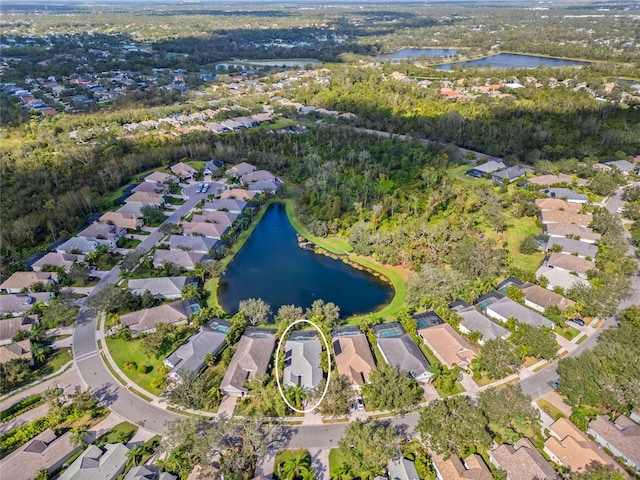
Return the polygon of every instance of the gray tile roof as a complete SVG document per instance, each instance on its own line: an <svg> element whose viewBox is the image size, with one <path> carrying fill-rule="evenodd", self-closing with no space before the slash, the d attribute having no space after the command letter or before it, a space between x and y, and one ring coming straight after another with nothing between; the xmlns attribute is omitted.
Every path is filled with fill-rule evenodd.
<svg viewBox="0 0 640 480"><path fill-rule="evenodd" d="M460 326L470 332L477 331L482 335L482 341L485 342L497 338L508 338L511 332L507 329L484 315L472 306L469 306L452 310L462 318Z"/></svg>
<svg viewBox="0 0 640 480"><path fill-rule="evenodd" d="M68 240L62 244L58 246L56 250L60 253L75 251L85 254L95 252L98 246L98 242L94 240L88 240L84 238L80 237L73 237Z"/></svg>
<svg viewBox="0 0 640 480"><path fill-rule="evenodd" d="M254 376L259 376L265 374L269 365L275 347L276 341L274 333L265 329L250 329L246 330L237 345L236 351L228 367L225 375L221 383L220 389L225 393L231 395L246 394L247 390L244 386L245 381Z"/></svg>
<svg viewBox="0 0 640 480"><path fill-rule="evenodd" d="M38 324L37 316L20 317L15 317L13 318L0 320L0 345L6 343L10 343L14 335L19 331L23 331L28 334L34 326Z"/></svg>
<svg viewBox="0 0 640 480"><path fill-rule="evenodd" d="M59 480L115 480L124 470L126 464L128 448L122 444L106 444L104 447L104 452L98 447L94 445L89 446L81 455L59 478Z"/></svg>
<svg viewBox="0 0 640 480"><path fill-rule="evenodd" d="M549 188L544 190L544 192L548 197L552 198L556 198L565 199L570 202L572 201L581 203L588 201L588 196L585 194L581 194L567 188Z"/></svg>
<svg viewBox="0 0 640 480"><path fill-rule="evenodd" d="M515 165L507 168L501 171L496 172L492 174L491 178L495 181L501 181L505 179L512 182L521 177L525 175L527 171L523 166L519 165Z"/></svg>
<svg viewBox="0 0 640 480"><path fill-rule="evenodd" d="M420 349L413 340L404 330L398 322L387 323L373 327L376 335L379 348L386 362L390 365L398 368L409 373L418 381L425 381L432 377L431 366ZM382 336L390 329L398 333L398 336Z"/></svg>
<svg viewBox="0 0 640 480"><path fill-rule="evenodd" d="M495 314L505 319L516 318L518 322L523 323L537 327L543 327L553 328L554 324L552 321L541 315L531 310L519 303L507 297L504 297L490 304L487 308L487 314L490 316L495 316Z"/></svg>
<svg viewBox="0 0 640 480"><path fill-rule="evenodd" d="M188 250L193 252L206 253L215 249L219 242L217 239L205 237L196 236L170 235L170 250Z"/></svg>
<svg viewBox="0 0 640 480"><path fill-rule="evenodd" d="M546 250L552 250L554 245L558 245L562 248L561 253L571 254L576 253L581 257L592 257L594 260L598 251L598 247L592 244L578 240L566 238L556 238L550 237L547 243Z"/></svg>
<svg viewBox="0 0 640 480"><path fill-rule="evenodd" d="M419 480L419 476L415 467L414 462L402 458L398 460L394 460L390 462L387 468L388 474L390 480Z"/></svg>
<svg viewBox="0 0 640 480"><path fill-rule="evenodd" d="M154 268L162 268L165 263L170 263L187 270L193 269L196 263L205 261L209 258L207 254L201 252L174 250L167 250L157 249L154 253L153 262Z"/></svg>
<svg viewBox="0 0 640 480"><path fill-rule="evenodd" d="M542 265L536 272L536 277L540 277L542 276L546 278L548 282L548 288L562 287L565 291L576 285L589 285L588 281L572 274L568 271L556 268L550 268Z"/></svg>
<svg viewBox="0 0 640 480"><path fill-rule="evenodd" d="M30 310L36 302L42 302L48 305L51 299L53 294L48 292L40 292L36 293L14 294L0 295L0 314L11 313L15 315L19 315Z"/></svg>
<svg viewBox="0 0 640 480"><path fill-rule="evenodd" d="M231 324L223 320L215 319L204 325L164 360L164 364L171 368L169 375L175 378L180 378L180 371L185 370L192 372L199 373L202 368L205 364L205 358L209 353L216 354L221 350L225 343L226 335Z"/></svg>
<svg viewBox="0 0 640 480"><path fill-rule="evenodd" d="M177 477L167 472L158 473L158 467L152 466L145 465L141 466L135 466L131 468L123 480L176 480Z"/></svg>
<svg viewBox="0 0 640 480"><path fill-rule="evenodd" d="M185 285L197 285L198 281L195 277L178 276L180 277L161 277L137 279L132 279L128 281L128 288L133 294L141 295L148 291L153 295L159 295L165 298L176 298L181 296L181 292Z"/></svg>
<svg viewBox="0 0 640 480"><path fill-rule="evenodd" d="M320 355L322 351L321 341L315 336L301 335L297 332L294 332L285 345L285 363L283 383L287 386L300 386L307 389L315 388L319 384L323 377L323 372L320 362Z"/></svg>
<svg viewBox="0 0 640 480"><path fill-rule="evenodd" d="M204 206L204 210L226 210L233 213L240 213L247 207L248 203L242 200L230 199L216 199L211 202L207 202Z"/></svg>
<svg viewBox="0 0 640 480"><path fill-rule="evenodd" d="M153 330L158 323L171 324L177 324L186 322L191 312L190 302L179 300L173 302L146 309L125 314L120 316L120 322L123 327L129 327L133 335L138 334Z"/></svg>
<svg viewBox="0 0 640 480"><path fill-rule="evenodd" d="M249 184L248 189L250 191L274 193L276 192L281 184L280 182L269 180L260 180L262 181L257 181L253 183Z"/></svg>
<svg viewBox="0 0 640 480"><path fill-rule="evenodd" d="M499 162L491 160L483 164L475 166L473 170L477 170L486 174L489 173L495 172L502 169L506 168L506 166L503 162Z"/></svg>

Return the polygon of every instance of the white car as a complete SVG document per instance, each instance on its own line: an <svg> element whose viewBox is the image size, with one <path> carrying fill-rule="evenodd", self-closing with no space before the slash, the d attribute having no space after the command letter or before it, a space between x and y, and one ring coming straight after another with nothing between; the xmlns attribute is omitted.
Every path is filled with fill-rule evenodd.
<svg viewBox="0 0 640 480"><path fill-rule="evenodd" d="M617 214L621 214L623 210L623 207L618 207L617 210Z"/></svg>
<svg viewBox="0 0 640 480"><path fill-rule="evenodd" d="M357 410L362 411L365 409L364 403L362 397L356 397L355 401Z"/></svg>

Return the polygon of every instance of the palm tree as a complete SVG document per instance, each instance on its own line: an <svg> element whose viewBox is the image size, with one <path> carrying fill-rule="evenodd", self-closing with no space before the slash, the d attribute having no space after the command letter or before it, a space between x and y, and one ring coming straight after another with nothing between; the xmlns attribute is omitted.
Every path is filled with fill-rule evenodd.
<svg viewBox="0 0 640 480"><path fill-rule="evenodd" d="M118 332L117 337L123 339L126 341L130 341L132 338L132 334L129 328L127 327L122 327Z"/></svg>
<svg viewBox="0 0 640 480"><path fill-rule="evenodd" d="M36 362L39 363L43 363L46 359L46 354L44 346L41 344L35 343L37 344L33 344L32 350L33 356Z"/></svg>
<svg viewBox="0 0 640 480"><path fill-rule="evenodd" d="M279 466L280 474L280 479L293 480L304 474L302 473L311 471L310 458L309 454L305 451L289 459Z"/></svg>
<svg viewBox="0 0 640 480"><path fill-rule="evenodd" d="M143 445L134 445L127 453L127 466L132 467L138 464L142 459L145 453L145 449Z"/></svg>
<svg viewBox="0 0 640 480"><path fill-rule="evenodd" d="M86 447L87 443L86 438L86 426L78 426L72 430L70 437L70 441L72 445L81 447L82 448Z"/></svg>

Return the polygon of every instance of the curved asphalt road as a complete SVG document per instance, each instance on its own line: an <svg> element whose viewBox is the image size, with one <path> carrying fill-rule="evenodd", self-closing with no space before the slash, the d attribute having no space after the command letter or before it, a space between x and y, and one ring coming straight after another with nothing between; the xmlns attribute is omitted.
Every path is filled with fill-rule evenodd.
<svg viewBox="0 0 640 480"><path fill-rule="evenodd" d="M183 417L157 407L147 402L129 391L116 380L107 369L98 351L96 338L97 318L84 304L80 310L73 336L73 354L79 375L97 398L106 404L112 411L126 419L147 429L156 434L164 434L167 422ZM188 200L173 213L169 217L166 222L177 224L182 216L188 213L202 197L194 196ZM117 266L99 281L94 291L109 283L117 283L121 268ZM148 236L138 247L145 250L152 248L164 235L157 230Z"/></svg>

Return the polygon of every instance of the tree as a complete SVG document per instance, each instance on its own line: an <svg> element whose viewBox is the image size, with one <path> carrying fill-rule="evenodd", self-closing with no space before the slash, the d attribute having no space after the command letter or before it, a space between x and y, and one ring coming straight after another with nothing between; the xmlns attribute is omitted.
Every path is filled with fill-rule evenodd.
<svg viewBox="0 0 640 480"><path fill-rule="evenodd" d="M131 251L130 251L124 255L121 265L121 270L125 273L133 271L138 265L143 257L145 253L143 249L137 248Z"/></svg>
<svg viewBox="0 0 640 480"><path fill-rule="evenodd" d="M344 375L336 375L331 377L326 395L320 404L319 409L321 413L328 415L340 415L349 413L349 405L353 395L349 379ZM312 395L314 402L320 400L323 394L327 379L323 379L314 391Z"/></svg>
<svg viewBox="0 0 640 480"><path fill-rule="evenodd" d="M74 262L69 270L67 276L70 280L75 281L81 282L82 284L86 284L91 276L91 272L92 270L90 266L84 263Z"/></svg>
<svg viewBox="0 0 640 480"><path fill-rule="evenodd" d="M352 467L356 471L367 471L371 473L380 473L391 457L395 458L400 452L400 444L402 437L398 432L395 427L390 424L370 419L364 422L359 419L348 424L341 439L338 444Z"/></svg>
<svg viewBox="0 0 640 480"><path fill-rule="evenodd" d="M299 478L310 471L311 471L311 457L308 451L305 450L294 456L293 456L284 462L277 465L278 477L284 480L293 480Z"/></svg>
<svg viewBox="0 0 640 480"><path fill-rule="evenodd" d="M305 314L308 319L326 323L327 325L331 325L339 319L340 315L340 308L332 302L325 303L325 301L321 299L317 299L312 303L311 307L307 309Z"/></svg>
<svg viewBox="0 0 640 480"><path fill-rule="evenodd" d="M473 279L481 277L495 277L506 265L507 256L505 250L500 250L495 247L495 240L491 239L466 238L455 246L449 257L452 267L462 273L469 279Z"/></svg>
<svg viewBox="0 0 640 480"><path fill-rule="evenodd" d="M219 389L223 376L217 371L213 370L209 370L200 375L198 373L182 369L178 373L180 380L175 380L169 376L165 389L161 396L171 403L187 408L200 410L213 407L218 405L221 397Z"/></svg>
<svg viewBox="0 0 640 480"><path fill-rule="evenodd" d="M203 291L197 286L188 284L183 287L182 292L181 291L183 300L187 300L196 299L201 300L203 296Z"/></svg>
<svg viewBox="0 0 640 480"><path fill-rule="evenodd" d="M529 255L534 253L537 251L538 247L535 235L528 235L521 241L519 245L519 249L520 253Z"/></svg>
<svg viewBox="0 0 640 480"><path fill-rule="evenodd" d="M49 473L47 469L45 468L41 468L33 478L33 480L49 480Z"/></svg>
<svg viewBox="0 0 640 480"><path fill-rule="evenodd" d="M541 327L540 328L525 324L518 324L515 331L511 336L509 340L520 347L520 352L522 356L532 356L538 358L542 358L549 361L555 357L558 347L553 331L547 328Z"/></svg>
<svg viewBox="0 0 640 480"><path fill-rule="evenodd" d="M472 398L465 396L454 396L441 400L437 400L430 403L422 410L416 429L424 443L438 454L447 456L452 454L462 458L476 449L487 451L491 446L492 440L487 431L487 419Z"/></svg>
<svg viewBox="0 0 640 480"><path fill-rule="evenodd" d="M94 311L101 311L105 313L110 313L126 307L127 301L127 295L122 289L114 284L110 283L105 285L98 290L93 292L89 297L86 304Z"/></svg>
<svg viewBox="0 0 640 480"><path fill-rule="evenodd" d="M153 225L161 223L167 218L162 211L156 206L150 206L145 206L140 209L141 214L145 224L149 225Z"/></svg>
<svg viewBox="0 0 640 480"><path fill-rule="evenodd" d="M523 394L519 384L513 384L500 388L492 388L481 392L478 396L478 404L488 420L488 426L495 436L499 436L505 443L514 443L523 436L532 437L539 429L539 414L531 404L532 400L528 395Z"/></svg>
<svg viewBox="0 0 640 480"><path fill-rule="evenodd" d="M163 223L158 229L159 231L165 235L169 235L176 234L180 233L181 229L181 227L180 226L170 222L166 222L168 223Z"/></svg>
<svg viewBox="0 0 640 480"><path fill-rule="evenodd" d="M25 381L30 372L29 360L24 359L13 359L4 363L0 363L0 392L5 393L9 392L17 387Z"/></svg>
<svg viewBox="0 0 640 480"><path fill-rule="evenodd" d="M614 467L610 465L605 465L595 460L587 466L584 471L577 473L572 473L568 478L571 480L623 480L627 478L627 476L620 472L614 470Z"/></svg>
<svg viewBox="0 0 640 480"><path fill-rule="evenodd" d="M218 278L222 277L225 273L226 267L221 261L215 260L210 260L204 264L205 268L206 276L209 278Z"/></svg>
<svg viewBox="0 0 640 480"><path fill-rule="evenodd" d="M605 196L609 196L615 192L620 182L620 175L601 171L592 177L589 183L589 187L596 195Z"/></svg>
<svg viewBox="0 0 640 480"><path fill-rule="evenodd" d="M239 301L239 312L246 316L251 324L255 325L266 322L271 312L270 306L260 298L248 298L250 299Z"/></svg>
<svg viewBox="0 0 640 480"><path fill-rule="evenodd" d="M291 304L292 305L282 305L278 310L274 318L276 323L287 322L287 325L292 322L303 318L303 312L302 308Z"/></svg>
<svg viewBox="0 0 640 480"><path fill-rule="evenodd" d="M409 408L419 402L422 396L422 390L415 380L406 372L388 365L384 364L370 374L370 382L362 387L362 394L366 404L370 405L374 410L386 410L401 411Z"/></svg>
<svg viewBox="0 0 640 480"><path fill-rule="evenodd" d="M433 364L431 367L433 373L433 377L431 379L432 384L439 390L445 393L454 393L456 382L460 376L460 369L457 365L450 369L441 364Z"/></svg>
<svg viewBox="0 0 640 480"><path fill-rule="evenodd" d="M78 426L73 429L69 440L72 444L72 445L84 448L87 446L87 431L86 426Z"/></svg>
<svg viewBox="0 0 640 480"><path fill-rule="evenodd" d="M489 379L499 379L516 372L520 365L520 356L517 350L517 347L508 341L501 338L496 338L486 342L481 348L480 356L477 362L480 369L486 371Z"/></svg>

